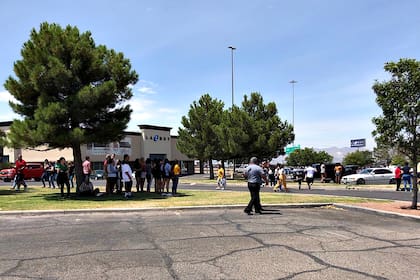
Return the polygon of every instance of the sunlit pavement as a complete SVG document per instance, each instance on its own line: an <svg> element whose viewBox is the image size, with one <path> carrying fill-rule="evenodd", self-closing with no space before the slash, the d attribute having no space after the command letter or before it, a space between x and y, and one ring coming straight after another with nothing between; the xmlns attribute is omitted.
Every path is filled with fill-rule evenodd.
<svg viewBox="0 0 420 280"><path fill-rule="evenodd" d="M248 216L240 210L160 210L135 213L94 214L35 216L0 216L0 279L226 279L416 279L420 273L420 223L413 221L333 208L285 209L269 208L261 215Z"/></svg>

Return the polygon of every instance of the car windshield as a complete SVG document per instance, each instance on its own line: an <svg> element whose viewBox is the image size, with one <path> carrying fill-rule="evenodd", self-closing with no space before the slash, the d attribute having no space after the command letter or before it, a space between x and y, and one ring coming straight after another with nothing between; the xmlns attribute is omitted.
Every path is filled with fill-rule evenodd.
<svg viewBox="0 0 420 280"><path fill-rule="evenodd" d="M360 174L367 174L371 173L372 169L368 168L369 169L365 169L360 172Z"/></svg>

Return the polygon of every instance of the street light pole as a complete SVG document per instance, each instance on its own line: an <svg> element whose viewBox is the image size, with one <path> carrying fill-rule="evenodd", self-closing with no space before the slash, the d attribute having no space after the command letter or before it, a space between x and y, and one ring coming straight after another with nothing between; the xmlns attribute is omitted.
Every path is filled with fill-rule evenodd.
<svg viewBox="0 0 420 280"><path fill-rule="evenodd" d="M295 125L294 121L295 115L294 117L295 113L295 102L294 87L297 82L296 80L290 80L292 81L288 82L292 84L292 120L293 132L295 132ZM294 145L294 140L293 142L293 147Z"/></svg>
<svg viewBox="0 0 420 280"><path fill-rule="evenodd" d="M231 50L231 89L232 105L231 110L233 113L234 97L234 54L233 54L236 49L235 47L231 46L227 47ZM233 159L233 171L231 175L231 178L234 179L235 167L235 159Z"/></svg>
<svg viewBox="0 0 420 280"><path fill-rule="evenodd" d="M236 49L235 47L231 46L227 47L230 49L231 49L231 86L232 102L232 107L233 109L234 101L234 56L233 54Z"/></svg>

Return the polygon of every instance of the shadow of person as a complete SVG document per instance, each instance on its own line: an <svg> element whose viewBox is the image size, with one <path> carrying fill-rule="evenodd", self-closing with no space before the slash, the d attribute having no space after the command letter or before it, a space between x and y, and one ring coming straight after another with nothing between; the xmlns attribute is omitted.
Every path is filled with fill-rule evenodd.
<svg viewBox="0 0 420 280"><path fill-rule="evenodd" d="M278 212L280 210L265 210L261 212L260 215L282 215L282 213Z"/></svg>

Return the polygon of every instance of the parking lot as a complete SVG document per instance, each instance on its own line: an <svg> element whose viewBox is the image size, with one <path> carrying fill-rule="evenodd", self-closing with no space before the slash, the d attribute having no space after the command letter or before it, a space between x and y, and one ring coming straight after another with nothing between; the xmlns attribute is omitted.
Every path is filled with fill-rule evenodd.
<svg viewBox="0 0 420 280"><path fill-rule="evenodd" d="M271 208L262 215L247 216L240 210L159 210L136 213L73 214L41 216L1 216L0 265L0 279L7 279L239 279L419 279L420 271L420 222L332 208L284 209Z"/></svg>

